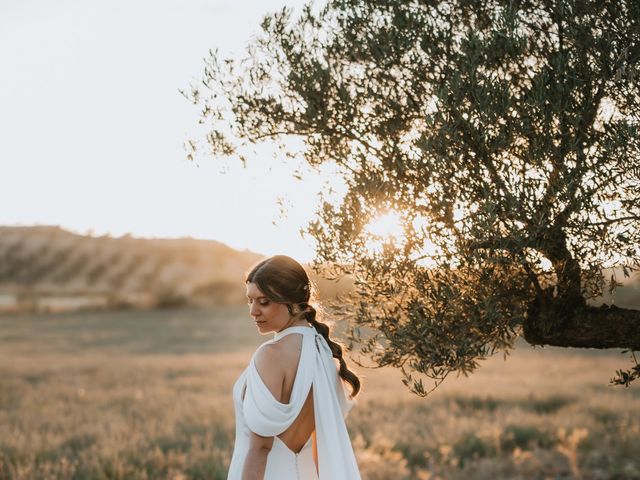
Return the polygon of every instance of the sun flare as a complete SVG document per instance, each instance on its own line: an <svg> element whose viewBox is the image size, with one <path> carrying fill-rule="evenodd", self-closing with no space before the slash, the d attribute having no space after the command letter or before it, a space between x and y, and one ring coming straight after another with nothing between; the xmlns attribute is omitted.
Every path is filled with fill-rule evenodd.
<svg viewBox="0 0 640 480"><path fill-rule="evenodd" d="M402 217L396 210L389 210L373 218L364 228L364 233L368 237L365 242L365 248L369 254L381 253L384 244L392 243L397 247L405 245L407 241L405 230ZM412 256L418 265L426 267L434 267L436 264L434 258L442 253L441 249L437 246L428 238L423 238L423 243L412 248L413 251ZM419 216L412 219L411 224L411 230L424 232L427 227L428 219Z"/></svg>
<svg viewBox="0 0 640 480"><path fill-rule="evenodd" d="M365 232L376 237L382 237L383 240L393 238L397 240L403 238L404 234L400 215L394 211L390 211L390 212L377 216L370 221L365 228Z"/></svg>
<svg viewBox="0 0 640 480"><path fill-rule="evenodd" d="M374 217L365 227L363 232L366 236L365 247L369 254L381 253L384 244L392 243L397 246L403 244L405 240L403 226L401 217L398 212L392 210Z"/></svg>

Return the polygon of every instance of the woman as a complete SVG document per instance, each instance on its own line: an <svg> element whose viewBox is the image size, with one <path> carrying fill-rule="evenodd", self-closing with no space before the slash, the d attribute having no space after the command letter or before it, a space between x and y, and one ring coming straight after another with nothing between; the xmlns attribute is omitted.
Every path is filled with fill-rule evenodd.
<svg viewBox="0 0 640 480"><path fill-rule="evenodd" d="M329 338L329 327L316 318L317 312L313 305L312 286L305 269L289 256L277 255L257 263L246 277L246 291L251 314L261 335L273 332L273 339L262 344L253 355L248 366L232 388L236 418L236 440L227 480L360 480L360 475L344 420L355 402L354 398L360 390L360 382L357 376L348 369L342 355L342 347ZM343 380L350 384L352 392L347 399ZM335 359L339 360L339 371Z"/></svg>

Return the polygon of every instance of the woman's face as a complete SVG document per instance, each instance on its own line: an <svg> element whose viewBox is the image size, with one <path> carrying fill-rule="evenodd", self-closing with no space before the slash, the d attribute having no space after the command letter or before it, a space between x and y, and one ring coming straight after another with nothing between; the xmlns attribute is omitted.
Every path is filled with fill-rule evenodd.
<svg viewBox="0 0 640 480"><path fill-rule="evenodd" d="M282 330L290 321L291 317L286 305L274 302L267 298L262 291L258 288L256 284L251 282L246 285L246 293L250 310L250 314L255 321L261 334Z"/></svg>

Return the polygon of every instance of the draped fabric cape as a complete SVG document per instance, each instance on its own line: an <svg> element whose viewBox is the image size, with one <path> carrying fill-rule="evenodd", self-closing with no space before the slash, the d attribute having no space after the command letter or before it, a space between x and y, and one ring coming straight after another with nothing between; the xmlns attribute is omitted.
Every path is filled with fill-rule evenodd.
<svg viewBox="0 0 640 480"><path fill-rule="evenodd" d="M302 349L289 404L278 402L263 382L255 366L254 355L247 370L246 381L246 392L243 404L243 413L249 429L259 435L267 437L276 436L285 431L298 416L309 393L310 389L313 385L313 396L319 472L319 480L357 480L361 478L344 419L356 402L347 398L344 385L338 374L331 350L324 337L313 327L291 327L280 333L303 333ZM281 338L276 334L275 339Z"/></svg>

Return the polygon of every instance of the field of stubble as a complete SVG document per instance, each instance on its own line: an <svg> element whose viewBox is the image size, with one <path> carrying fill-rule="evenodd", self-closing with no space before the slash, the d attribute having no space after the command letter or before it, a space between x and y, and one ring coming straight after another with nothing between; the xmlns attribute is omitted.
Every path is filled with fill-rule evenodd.
<svg viewBox="0 0 640 480"><path fill-rule="evenodd" d="M227 308L142 312L84 313L0 317L0 479L225 479L233 446L234 426L231 386L247 362L253 349L268 338L258 335L243 308ZM355 369L365 381L363 391L347 422L364 480L445 479L640 479L640 384L627 389L606 385L616 369L630 365L620 351L602 352L531 348L522 343L505 363L500 355L486 361L480 370L469 378L452 379L425 400L408 394L396 371Z"/></svg>

